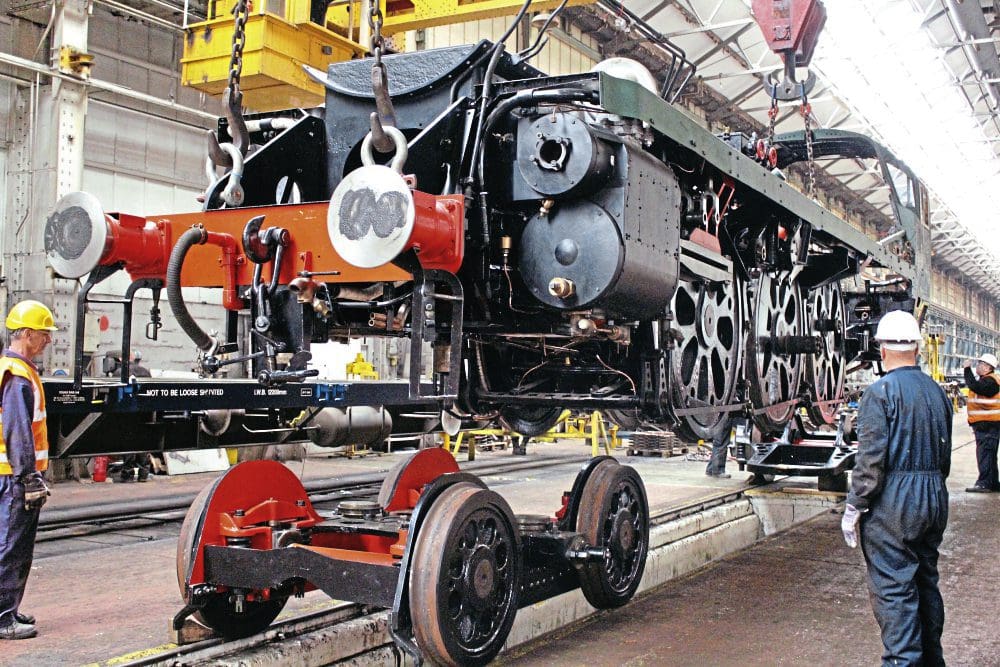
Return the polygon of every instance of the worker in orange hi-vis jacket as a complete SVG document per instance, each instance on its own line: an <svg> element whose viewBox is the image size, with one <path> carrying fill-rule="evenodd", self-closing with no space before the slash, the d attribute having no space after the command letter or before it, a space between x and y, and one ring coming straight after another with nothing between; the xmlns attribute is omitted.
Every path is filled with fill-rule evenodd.
<svg viewBox="0 0 1000 667"><path fill-rule="evenodd" d="M970 393L967 403L967 418L976 438L976 452L979 475L975 485L966 489L967 492L980 493L991 493L1000 492L1000 479L998 479L998 443L1000 443L1000 375L996 371L998 361L995 355L987 353L980 356L976 363L975 375L972 370L972 361L966 361L964 365L965 381Z"/></svg>
<svg viewBox="0 0 1000 667"><path fill-rule="evenodd" d="M51 332L57 331L51 311L43 303L30 300L20 302L11 309L6 319L6 326L10 333L10 343L0 358L0 386L2 390L0 442L0 639L7 640L27 639L37 634L34 617L19 611L33 557L34 542L41 508L49 494L42 475L48 466L48 445L44 391L37 369L32 360L42 353L51 341Z"/></svg>

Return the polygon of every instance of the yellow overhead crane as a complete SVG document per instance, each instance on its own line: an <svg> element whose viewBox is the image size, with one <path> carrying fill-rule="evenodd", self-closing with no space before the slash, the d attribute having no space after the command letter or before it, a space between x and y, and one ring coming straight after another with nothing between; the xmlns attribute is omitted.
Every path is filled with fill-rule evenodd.
<svg viewBox="0 0 1000 667"><path fill-rule="evenodd" d="M323 87L305 75L302 64L325 71L327 64L363 56L369 50L364 37L368 28L362 17L369 0L252 0L245 29L241 85L244 106L257 111L316 106L324 101ZM188 25L182 60L182 84L215 96L221 96L227 85L233 46L234 22L232 11L233 0L209 0L207 20ZM384 17L381 33L386 35L450 24L516 14L524 0L379 0ZM557 7L560 0L535 0L532 11L546 11ZM596 0L570 0L569 5L588 4Z"/></svg>

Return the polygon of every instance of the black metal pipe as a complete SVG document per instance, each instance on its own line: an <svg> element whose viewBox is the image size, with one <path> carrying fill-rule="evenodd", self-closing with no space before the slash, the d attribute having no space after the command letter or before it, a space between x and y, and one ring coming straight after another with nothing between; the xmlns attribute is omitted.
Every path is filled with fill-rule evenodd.
<svg viewBox="0 0 1000 667"><path fill-rule="evenodd" d="M205 243L208 237L207 232L203 227L197 226L188 230L179 238L172 251L168 263L166 275L166 288L169 305L180 327L196 345L200 350L207 351L213 347L214 341L197 323L189 312L183 299L180 276L186 256L191 247Z"/></svg>

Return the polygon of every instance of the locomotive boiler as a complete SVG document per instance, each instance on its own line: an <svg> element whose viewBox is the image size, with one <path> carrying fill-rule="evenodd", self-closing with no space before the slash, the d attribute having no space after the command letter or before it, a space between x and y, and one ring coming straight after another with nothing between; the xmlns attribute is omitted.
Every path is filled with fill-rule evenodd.
<svg viewBox="0 0 1000 667"><path fill-rule="evenodd" d="M679 53L667 80L657 80L638 63L618 60L583 74L549 77L490 42L383 57L388 86L373 89L370 60L333 63L320 77L326 88L326 107L255 115L221 121L212 141L212 179L201 212L147 217L104 211L92 196L66 196L46 223L46 245L54 270L69 278L89 276L81 292L78 333L91 287L119 269L133 278L125 309L137 289L165 290L171 313L189 336L209 393L202 406L224 411L259 404L282 429L306 429L321 409L343 404L433 404L450 417L494 418L527 437L548 430L565 408L602 409L632 427L650 423L691 440L714 438L740 421L763 435L780 435L803 408L814 425L833 424L848 370L878 361L871 332L885 311L913 307L929 290L927 202L917 179L884 148L859 134L825 129L754 140L737 133L717 138L679 108L676 98L693 69ZM446 663L483 662L500 650L517 606L580 585L597 607L623 604L637 589L648 539L648 511L641 482L629 468L605 460L589 466L552 520L521 530L504 501L433 454L418 462L391 475L377 505L359 517L323 520L293 482L273 471L237 467L201 497L185 524L177 571L187 608L221 633L233 635L267 626L288 596L308 586L393 609L393 633L400 645ZM836 155L872 161L885 177L899 231L880 243L795 189L781 174L793 164ZM360 336L409 339L410 365L407 383L330 383L309 366L311 344ZM185 409L144 392L125 373L106 403L132 415ZM182 287L220 288L227 327L215 334L188 312ZM434 555L455 546L471 579L449 581L454 599L438 599L450 565ZM65 421L50 431L82 443L89 427L78 406L64 408ZM235 390L211 376L234 362L250 366L256 385ZM350 576L314 576L324 559L347 563ZM253 331L240 340L234 315L248 311ZM62 396L88 391L79 371ZM479 542L456 547L468 526ZM429 619L408 610L434 608ZM420 375L429 354L433 374Z"/></svg>

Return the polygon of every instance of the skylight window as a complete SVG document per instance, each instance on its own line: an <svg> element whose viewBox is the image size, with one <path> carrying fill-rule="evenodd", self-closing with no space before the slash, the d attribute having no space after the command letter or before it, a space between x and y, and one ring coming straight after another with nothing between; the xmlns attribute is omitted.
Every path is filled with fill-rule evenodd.
<svg viewBox="0 0 1000 667"><path fill-rule="evenodd" d="M921 26L921 16L908 1L838 0L826 3L828 20L811 65L851 108L854 114L868 122L879 139L914 170L936 196L991 252L1000 252L1000 242L990 233L1000 222L1000 216L989 195L1000 188L999 164L986 135L957 87L941 51Z"/></svg>

